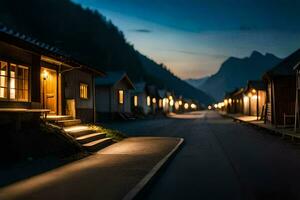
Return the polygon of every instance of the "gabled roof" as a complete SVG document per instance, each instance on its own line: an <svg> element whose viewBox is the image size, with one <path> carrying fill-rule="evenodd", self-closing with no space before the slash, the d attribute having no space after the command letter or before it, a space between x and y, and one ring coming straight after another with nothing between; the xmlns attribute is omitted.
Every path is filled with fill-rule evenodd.
<svg viewBox="0 0 300 200"><path fill-rule="evenodd" d="M102 70L96 69L89 66L77 60L70 55L56 47L52 46L33 37L31 37L27 35L16 31L5 26L0 23L0 41L3 41L8 43L31 51L40 54L51 57L74 67L78 67L83 68L92 72L100 76L104 76L105 74Z"/></svg>
<svg viewBox="0 0 300 200"><path fill-rule="evenodd" d="M125 72L119 71L116 71L112 72L107 72L105 77L99 78L96 79L96 86L113 86L117 84L119 82L123 80L124 80L128 83L129 87L129 89L135 89L134 85Z"/></svg>
<svg viewBox="0 0 300 200"><path fill-rule="evenodd" d="M300 61L300 49L299 49L293 53L283 60L277 65L265 73L263 77L266 78L271 78L279 76L294 76L295 73L294 68Z"/></svg>

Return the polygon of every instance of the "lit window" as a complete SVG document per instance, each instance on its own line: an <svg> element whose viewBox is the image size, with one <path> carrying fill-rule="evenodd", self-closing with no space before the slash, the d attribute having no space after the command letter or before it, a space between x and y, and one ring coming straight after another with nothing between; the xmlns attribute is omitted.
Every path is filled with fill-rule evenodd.
<svg viewBox="0 0 300 200"><path fill-rule="evenodd" d="M138 96L134 96L134 106L137 107L138 105Z"/></svg>
<svg viewBox="0 0 300 200"><path fill-rule="evenodd" d="M0 61L0 98L9 99L17 101L28 101L29 92L28 83L29 78L28 77L29 72L29 68L24 66L14 64Z"/></svg>
<svg viewBox="0 0 300 200"><path fill-rule="evenodd" d="M163 106L163 100L161 99L159 99L159 108L162 108Z"/></svg>
<svg viewBox="0 0 300 200"><path fill-rule="evenodd" d="M124 90L119 90L118 93L118 103L120 104L124 104Z"/></svg>
<svg viewBox="0 0 300 200"><path fill-rule="evenodd" d="M153 104L156 104L156 98L153 98L152 101Z"/></svg>
<svg viewBox="0 0 300 200"><path fill-rule="evenodd" d="M88 85L83 83L80 83L80 98L84 99L88 99Z"/></svg>
<svg viewBox="0 0 300 200"><path fill-rule="evenodd" d="M1 66L0 71L0 98L7 98L7 78L8 64L5 62L0 61L0 68Z"/></svg>
<svg viewBox="0 0 300 200"><path fill-rule="evenodd" d="M151 100L150 96L147 96L147 106L150 106L151 104Z"/></svg>

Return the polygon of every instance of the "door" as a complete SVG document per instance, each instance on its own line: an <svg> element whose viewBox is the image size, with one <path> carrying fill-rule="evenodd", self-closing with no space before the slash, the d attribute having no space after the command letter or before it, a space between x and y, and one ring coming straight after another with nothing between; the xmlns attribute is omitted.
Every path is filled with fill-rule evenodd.
<svg viewBox="0 0 300 200"><path fill-rule="evenodd" d="M57 72L54 70L47 68L42 67L41 70L41 96L42 104L44 109L49 109L51 114L56 114L57 112Z"/></svg>

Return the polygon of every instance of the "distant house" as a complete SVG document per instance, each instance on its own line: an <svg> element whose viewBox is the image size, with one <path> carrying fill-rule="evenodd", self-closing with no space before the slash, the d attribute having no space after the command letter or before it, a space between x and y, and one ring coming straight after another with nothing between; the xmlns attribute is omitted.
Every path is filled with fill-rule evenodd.
<svg viewBox="0 0 300 200"><path fill-rule="evenodd" d="M154 85L148 85L146 86L147 96L147 105L150 106L151 112L151 114L156 114L158 110L158 102L159 96L157 87Z"/></svg>
<svg viewBox="0 0 300 200"><path fill-rule="evenodd" d="M246 88L244 92L243 105L244 103L244 114L252 116L257 116L257 118L260 118L262 115L265 108L266 102L266 84L261 80L249 80Z"/></svg>
<svg viewBox="0 0 300 200"><path fill-rule="evenodd" d="M224 100L224 108L227 113L233 113L231 114L239 113L243 113L243 95L244 89L242 88L238 89L235 89L234 91L226 93Z"/></svg>
<svg viewBox="0 0 300 200"><path fill-rule="evenodd" d="M95 118L95 104L94 83L95 77L105 75L102 71L93 68L71 57L60 50L54 47L23 34L12 30L4 26L0 26L0 108L4 109L14 108L31 110L36 109L42 109L49 110L50 115L70 115L83 121L88 122L93 122Z"/></svg>
<svg viewBox="0 0 300 200"><path fill-rule="evenodd" d="M158 111L163 113L167 113L166 112L164 108L164 101L168 98L167 95L167 91L164 89L159 89L158 92Z"/></svg>
<svg viewBox="0 0 300 200"><path fill-rule="evenodd" d="M286 58L273 68L264 74L263 78L267 85L267 99L266 122L271 123L277 126L279 125L283 125L285 120L287 124L288 123L293 123L294 121L293 117L295 113L295 98L296 98L295 94L296 76L293 68L300 60L300 50L298 50Z"/></svg>
<svg viewBox="0 0 300 200"><path fill-rule="evenodd" d="M146 84L145 82L134 83L135 89L131 91L131 100L132 111L139 114L140 111L141 113L146 115L150 113L151 109L151 101L150 96L148 99L148 96Z"/></svg>
<svg viewBox="0 0 300 200"><path fill-rule="evenodd" d="M134 85L125 72L107 72L107 76L103 78L96 78L96 103L97 117L100 119L114 118L118 117L120 113L131 113L131 99L130 90L134 89Z"/></svg>

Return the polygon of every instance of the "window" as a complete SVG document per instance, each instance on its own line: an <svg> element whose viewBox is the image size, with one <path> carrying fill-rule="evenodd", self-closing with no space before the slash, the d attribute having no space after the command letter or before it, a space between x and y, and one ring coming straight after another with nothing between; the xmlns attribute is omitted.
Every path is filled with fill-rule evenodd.
<svg viewBox="0 0 300 200"><path fill-rule="evenodd" d="M123 104L124 102L124 90L118 90L118 102L119 104Z"/></svg>
<svg viewBox="0 0 300 200"><path fill-rule="evenodd" d="M29 86L28 82L29 78L29 68L21 65L18 65L11 63L0 61L0 98L4 99L8 99L16 101L28 101L29 91Z"/></svg>
<svg viewBox="0 0 300 200"><path fill-rule="evenodd" d="M159 99L159 108L162 108L163 106L163 100L161 99Z"/></svg>
<svg viewBox="0 0 300 200"><path fill-rule="evenodd" d="M8 76L7 78L8 70L8 64L5 62L0 61L0 98L7 98L7 84Z"/></svg>
<svg viewBox="0 0 300 200"><path fill-rule="evenodd" d="M88 85L83 83L80 83L80 98L83 99L88 99Z"/></svg>
<svg viewBox="0 0 300 200"><path fill-rule="evenodd" d="M150 96L147 96L147 106L150 106L151 104L151 100Z"/></svg>
<svg viewBox="0 0 300 200"><path fill-rule="evenodd" d="M138 96L134 96L134 106L137 107L138 105Z"/></svg>

